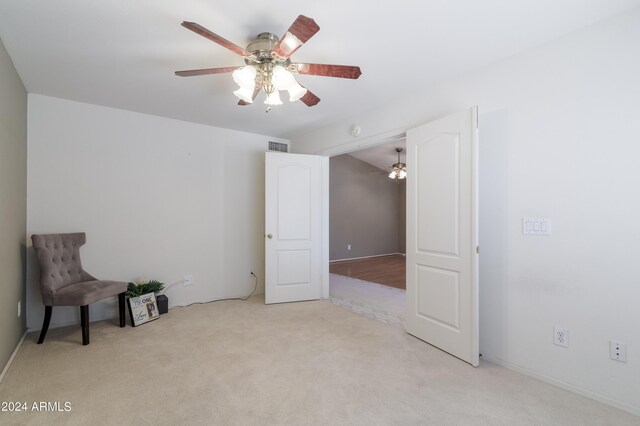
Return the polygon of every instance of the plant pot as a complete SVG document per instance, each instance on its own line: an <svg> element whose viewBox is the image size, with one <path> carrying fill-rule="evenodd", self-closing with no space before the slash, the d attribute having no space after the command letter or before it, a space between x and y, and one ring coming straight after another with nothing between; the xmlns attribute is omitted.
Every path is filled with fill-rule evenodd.
<svg viewBox="0 0 640 426"><path fill-rule="evenodd" d="M168 298L166 295L162 294L156 296L156 300L158 307L159 314L164 314L168 313Z"/></svg>

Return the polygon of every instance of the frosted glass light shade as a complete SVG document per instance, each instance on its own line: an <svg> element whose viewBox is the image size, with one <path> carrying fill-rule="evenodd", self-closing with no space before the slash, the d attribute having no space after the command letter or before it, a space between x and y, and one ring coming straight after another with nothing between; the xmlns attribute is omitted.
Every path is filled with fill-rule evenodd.
<svg viewBox="0 0 640 426"><path fill-rule="evenodd" d="M237 97L244 101L248 103L253 103L253 97L254 87L252 86L250 87L241 87L237 90L233 92Z"/></svg>
<svg viewBox="0 0 640 426"><path fill-rule="evenodd" d="M293 75L288 70L281 66L278 65L273 68L273 72L271 81L274 86L277 90L287 90L297 84L297 83Z"/></svg>
<svg viewBox="0 0 640 426"><path fill-rule="evenodd" d="M403 163L398 163L393 165L393 169L389 175L388 176L389 178L397 180L401 180L405 179L407 175L406 168Z"/></svg>
<svg viewBox="0 0 640 426"><path fill-rule="evenodd" d="M252 66L246 66L235 70L232 74L234 81L242 88L249 88L253 89L255 85L256 72L256 68Z"/></svg>
<svg viewBox="0 0 640 426"><path fill-rule="evenodd" d="M280 98L279 93L276 89L270 94L268 94L266 99L264 103L268 105L282 105L282 102Z"/></svg>
<svg viewBox="0 0 640 426"><path fill-rule="evenodd" d="M290 102L294 102L298 100L304 96L307 92L308 90L300 85L299 83L295 82L295 84L291 87L288 90L290 97Z"/></svg>

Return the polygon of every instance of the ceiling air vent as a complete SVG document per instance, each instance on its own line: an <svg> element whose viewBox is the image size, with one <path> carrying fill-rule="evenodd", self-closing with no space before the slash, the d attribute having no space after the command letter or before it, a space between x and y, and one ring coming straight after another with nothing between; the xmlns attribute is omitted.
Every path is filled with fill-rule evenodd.
<svg viewBox="0 0 640 426"><path fill-rule="evenodd" d="M268 146L268 150L271 151L284 152L288 152L288 144L284 143L276 142L269 141Z"/></svg>

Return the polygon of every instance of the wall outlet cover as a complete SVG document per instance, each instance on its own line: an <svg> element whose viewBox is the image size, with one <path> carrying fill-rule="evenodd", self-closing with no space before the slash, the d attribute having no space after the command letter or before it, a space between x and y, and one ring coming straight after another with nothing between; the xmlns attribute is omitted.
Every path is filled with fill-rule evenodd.
<svg viewBox="0 0 640 426"><path fill-rule="evenodd" d="M627 344L615 341L610 341L610 358L615 361L626 362L627 359L626 354L626 345Z"/></svg>
<svg viewBox="0 0 640 426"><path fill-rule="evenodd" d="M569 330L558 327L554 327L554 331L553 342L556 345L563 347L569 347Z"/></svg>

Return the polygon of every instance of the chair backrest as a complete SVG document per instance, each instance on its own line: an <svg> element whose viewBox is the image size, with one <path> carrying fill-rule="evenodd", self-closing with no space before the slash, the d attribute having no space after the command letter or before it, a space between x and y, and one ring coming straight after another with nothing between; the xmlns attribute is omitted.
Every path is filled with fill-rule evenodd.
<svg viewBox="0 0 640 426"><path fill-rule="evenodd" d="M85 233L71 233L67 234L59 234L31 235L33 246L37 255L40 267L40 287L43 294L43 300L47 305L48 296L54 293L58 290L68 285L96 279L82 269L79 251L80 247L85 244L86 238Z"/></svg>

